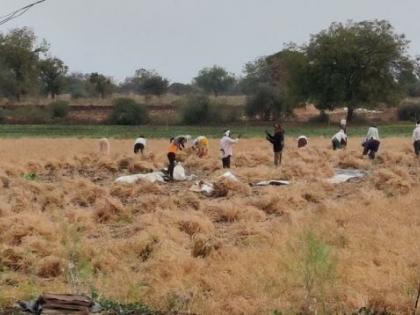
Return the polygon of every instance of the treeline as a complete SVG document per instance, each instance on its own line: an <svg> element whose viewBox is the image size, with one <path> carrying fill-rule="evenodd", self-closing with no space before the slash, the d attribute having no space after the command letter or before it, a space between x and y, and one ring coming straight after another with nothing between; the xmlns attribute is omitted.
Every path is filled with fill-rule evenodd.
<svg viewBox="0 0 420 315"><path fill-rule="evenodd" d="M202 69L190 84L172 83L154 70L139 69L121 83L117 84L111 78L99 73L82 74L78 73L68 73L68 68L62 60L49 55L48 44L44 41L39 42L33 32L28 28L16 29L4 34L0 34L0 96L19 101L23 97L43 95L53 97L60 94L69 94L73 98L106 97L114 93L143 95L147 98L153 96L161 96L168 93L187 96L181 106L185 111L185 120L191 123L204 123L208 119L218 116L225 104L212 101L207 97L212 94L216 100L219 95L247 95L245 114L250 118L265 120L275 120L291 114L295 107L311 103L322 111L346 106L348 110L348 119L351 120L354 109L359 107L372 108L379 106L395 106L408 96L420 97L419 67L417 61L408 54L408 41L403 34L397 34L389 22L376 20L360 22L334 23L328 28L310 37L309 42L302 45L289 44L281 51L271 56L259 58L246 64L241 76L237 76L218 66L214 66Z"/></svg>

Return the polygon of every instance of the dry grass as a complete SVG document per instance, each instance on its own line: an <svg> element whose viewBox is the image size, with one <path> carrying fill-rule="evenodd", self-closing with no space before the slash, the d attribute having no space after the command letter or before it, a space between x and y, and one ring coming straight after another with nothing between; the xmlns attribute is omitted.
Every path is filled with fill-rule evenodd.
<svg viewBox="0 0 420 315"><path fill-rule="evenodd" d="M124 302L143 301L160 310L189 311L201 314L268 314L277 309L284 312L335 313L349 312L364 306L401 313L409 313L416 284L420 277L420 219L418 207L420 200L420 163L412 154L409 139L384 139L378 159L372 162L362 158L359 139L354 139L346 151L334 152L330 150L328 139L312 139L309 147L298 150L292 142L287 143L282 168L276 169L271 165L271 147L264 140L243 140L236 146L232 172L239 178L240 183L218 178L225 172L219 166L217 141L210 141L210 156L202 160L192 156L186 157L187 169L204 180L216 182L226 193L216 198L207 198L187 191L191 183L122 185L113 182L117 176L165 167L167 141L151 139L148 149L153 155L143 158L130 154L132 141L111 140L111 156L98 155L96 141L75 139L36 139L0 140L0 303L7 304L45 291L87 293L93 287L106 296ZM334 167L356 167L369 171L369 176L360 182L333 186L322 180L334 174ZM265 179L289 179L291 186L251 188L248 184Z"/></svg>

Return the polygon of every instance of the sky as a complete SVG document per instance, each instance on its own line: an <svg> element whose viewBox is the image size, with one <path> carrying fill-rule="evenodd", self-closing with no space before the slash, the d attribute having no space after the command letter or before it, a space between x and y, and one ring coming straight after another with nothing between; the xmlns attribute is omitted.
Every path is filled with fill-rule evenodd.
<svg viewBox="0 0 420 315"><path fill-rule="evenodd" d="M202 68L214 65L221 65L230 72L240 75L244 64L258 57L272 54L281 50L285 43L293 42L300 44L307 42L312 35L326 28L334 21L344 22L348 20L385 19L390 21L398 33L404 33L411 42L409 51L413 55L420 55L420 20L418 16L420 9L420 0L260 0L48 0L17 19L0 27L0 32L5 32L16 27L30 26L39 38L45 38L51 45L50 54L61 59L69 66L71 72L100 72L119 81L134 74L135 70L141 68L154 69L172 82L189 83ZM0 0L0 16L4 15L35 0Z"/></svg>

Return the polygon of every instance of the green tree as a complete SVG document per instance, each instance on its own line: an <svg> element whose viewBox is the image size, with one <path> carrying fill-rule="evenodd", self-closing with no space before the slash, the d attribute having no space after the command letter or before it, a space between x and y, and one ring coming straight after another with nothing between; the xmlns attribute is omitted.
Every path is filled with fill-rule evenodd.
<svg viewBox="0 0 420 315"><path fill-rule="evenodd" d="M179 82L175 82L171 84L168 89L168 92L173 94L176 95L183 95L188 94L194 91L194 88L189 84L177 83Z"/></svg>
<svg viewBox="0 0 420 315"><path fill-rule="evenodd" d="M72 73L64 77L64 82L65 80L63 92L70 94L73 99L91 97L95 96L95 86L89 81L90 75L88 74L76 73Z"/></svg>
<svg viewBox="0 0 420 315"><path fill-rule="evenodd" d="M44 42L38 46L37 39L33 31L28 28L19 28L13 30L6 34L0 34L0 93L7 97L13 97L19 100L23 95L36 94L39 89L39 70L38 65L40 53L45 53L48 49L48 45Z"/></svg>
<svg viewBox="0 0 420 315"><path fill-rule="evenodd" d="M165 94L168 90L169 85L169 81L161 76L156 71L152 70L147 70L142 68L135 71L135 77L128 78L122 87L123 90L134 91L140 94L148 96L152 95L159 96Z"/></svg>
<svg viewBox="0 0 420 315"><path fill-rule="evenodd" d="M53 99L57 95L61 93L64 87L65 81L65 76L69 68L64 64L64 62L57 58L46 58L48 59L41 60L39 64L41 81L43 88L44 93L51 96Z"/></svg>
<svg viewBox="0 0 420 315"><path fill-rule="evenodd" d="M105 76L101 74L96 73L92 73L89 78L90 83L93 84L95 90L97 94L98 94L102 97L100 98L105 98L106 96L111 94L114 88L114 86L111 80Z"/></svg>
<svg viewBox="0 0 420 315"><path fill-rule="evenodd" d="M253 118L258 118L264 120L274 120L278 119L282 115L288 113L288 107L284 97L279 92L279 91L270 86L262 85L252 95L248 96L245 111L248 117Z"/></svg>
<svg viewBox="0 0 420 315"><path fill-rule="evenodd" d="M272 86L272 81L271 68L266 57L261 57L252 62L247 63L244 68L243 73L244 71L244 77L240 81L239 85L242 92L248 95L253 94L258 91L261 86Z"/></svg>
<svg viewBox="0 0 420 315"><path fill-rule="evenodd" d="M215 66L209 68L205 68L199 71L198 77L195 77L194 81L197 86L201 88L208 93L213 93L216 97L220 94L227 91L234 85L236 80L233 74L228 73L224 68L215 65Z"/></svg>
<svg viewBox="0 0 420 315"><path fill-rule="evenodd" d="M407 53L408 43L404 35L396 34L390 22L374 20L375 21L351 22L346 24L334 23L327 29L313 36L304 50L308 59L305 84L306 96L320 109L333 109L337 106L348 106L348 121L352 118L353 111L357 106L374 107L381 103L392 105L398 103L407 91L407 85L414 79L414 63Z"/></svg>

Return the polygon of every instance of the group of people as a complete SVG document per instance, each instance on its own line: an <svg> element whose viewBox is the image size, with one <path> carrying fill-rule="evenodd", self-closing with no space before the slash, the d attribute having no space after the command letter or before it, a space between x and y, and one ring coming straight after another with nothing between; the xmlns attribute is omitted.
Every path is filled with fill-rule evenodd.
<svg viewBox="0 0 420 315"><path fill-rule="evenodd" d="M282 153L284 148L285 134L284 130L280 124L275 124L273 135L266 130L266 140L272 144L274 156L274 163L275 167L280 166L282 161ZM170 178L173 178L174 169L175 169L178 151L182 151L186 148L187 142L191 140L191 136L186 135L171 138L167 153L168 163L168 173ZM367 155L370 159L374 159L379 149L381 143L380 140L378 127L373 123L369 128L367 134L362 143L363 151L363 156ZM223 168L230 168L231 164L231 158L233 154L233 146L239 142L240 136L233 138L230 130L225 130L223 136L220 141L220 145L221 159ZM340 130L331 138L332 149L335 150L346 148L348 140L346 119L340 120ZM208 150L209 140L204 136L199 136L193 140L191 148L200 159L208 155ZM420 121L417 121L416 126L413 132L412 139L415 155L420 157ZM143 155L146 147L147 141L144 136L141 136L134 141L134 153ZM305 147L308 143L308 138L303 135L297 138L297 144L298 148Z"/></svg>

